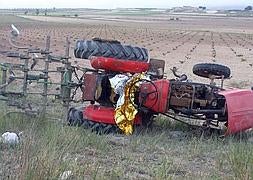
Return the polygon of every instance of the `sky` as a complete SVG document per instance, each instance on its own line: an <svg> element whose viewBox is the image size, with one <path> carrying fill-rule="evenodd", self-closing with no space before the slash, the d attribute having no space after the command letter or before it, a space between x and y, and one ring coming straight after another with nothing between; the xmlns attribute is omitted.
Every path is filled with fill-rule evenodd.
<svg viewBox="0 0 253 180"><path fill-rule="evenodd" d="M190 6L205 6L209 8L220 7L235 8L239 7L240 8L246 7L248 5L253 5L253 0L170 0L114 0L0 0L0 9L9 8L54 8L52 7L61 8L103 8L107 9L122 8L148 7L163 8L168 8L185 5Z"/></svg>

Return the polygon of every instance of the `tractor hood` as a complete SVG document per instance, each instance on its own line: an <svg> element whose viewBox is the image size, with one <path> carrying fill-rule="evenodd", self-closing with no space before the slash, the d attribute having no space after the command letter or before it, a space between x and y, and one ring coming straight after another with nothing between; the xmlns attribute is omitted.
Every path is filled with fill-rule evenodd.
<svg viewBox="0 0 253 180"><path fill-rule="evenodd" d="M228 117L227 127L227 131L225 135L233 134L239 132L244 131L248 129L253 128L253 91L251 90L233 89L229 89L224 91L219 92L219 94L224 96L226 100L227 109Z"/></svg>

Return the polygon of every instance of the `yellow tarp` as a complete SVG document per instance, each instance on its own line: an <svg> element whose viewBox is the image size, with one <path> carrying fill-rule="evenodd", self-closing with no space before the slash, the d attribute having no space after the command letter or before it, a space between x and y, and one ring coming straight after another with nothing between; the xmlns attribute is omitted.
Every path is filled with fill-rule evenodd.
<svg viewBox="0 0 253 180"><path fill-rule="evenodd" d="M122 130L124 134L129 135L131 135L133 132L133 126L135 117L138 112L133 103L134 101L135 92L136 92L138 88L137 84L139 84L137 82L145 76L143 74L139 74L135 76L133 76L131 80L126 83L124 90L124 102L122 105L115 109L115 114L114 118L118 127Z"/></svg>

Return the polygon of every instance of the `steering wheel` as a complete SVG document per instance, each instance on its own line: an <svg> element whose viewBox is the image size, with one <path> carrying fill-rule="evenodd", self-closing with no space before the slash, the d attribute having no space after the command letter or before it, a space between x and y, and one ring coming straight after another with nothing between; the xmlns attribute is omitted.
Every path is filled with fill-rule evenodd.
<svg viewBox="0 0 253 180"><path fill-rule="evenodd" d="M145 102L147 97L148 97L153 94L154 94L156 95L150 98L151 100L155 100L151 107L148 107L152 109L154 107L158 100L158 90L156 86L152 81L146 79L142 79L137 81L129 88L128 94L129 92L129 95L132 89L137 83L142 82L147 82L151 84L154 88L155 89L154 91L146 92L147 93L143 92L140 92L141 101L140 104L140 108ZM133 106L137 108L139 108L132 100L131 96L129 96L130 101Z"/></svg>

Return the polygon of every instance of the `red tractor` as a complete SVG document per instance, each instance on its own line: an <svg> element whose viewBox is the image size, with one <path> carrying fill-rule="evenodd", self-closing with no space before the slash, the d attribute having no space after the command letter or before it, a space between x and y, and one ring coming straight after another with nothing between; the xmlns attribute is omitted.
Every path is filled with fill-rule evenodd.
<svg viewBox="0 0 253 180"><path fill-rule="evenodd" d="M92 129L97 132L107 133L112 132L122 132L129 135L133 132L131 127L140 126L150 126L158 114L161 114L180 121L186 118L197 119L205 128L215 128L226 127L225 135L231 134L243 131L253 127L253 89L223 89L223 80L230 77L230 69L224 65L206 63L200 64L196 64L193 68L193 73L199 76L211 79L211 84L206 84L189 81L185 74L181 75L177 74L176 68L172 68L172 72L177 78L168 80L164 78L164 61L150 58L147 50L143 48L124 45L117 41L111 41L98 39L78 41L74 53L76 58L89 59L91 65L94 69L87 69L82 78L82 90L83 94L82 99L90 103L81 108L70 108L68 115L68 121L70 125L77 125ZM217 86L214 82L215 79L220 79L221 85Z"/></svg>

